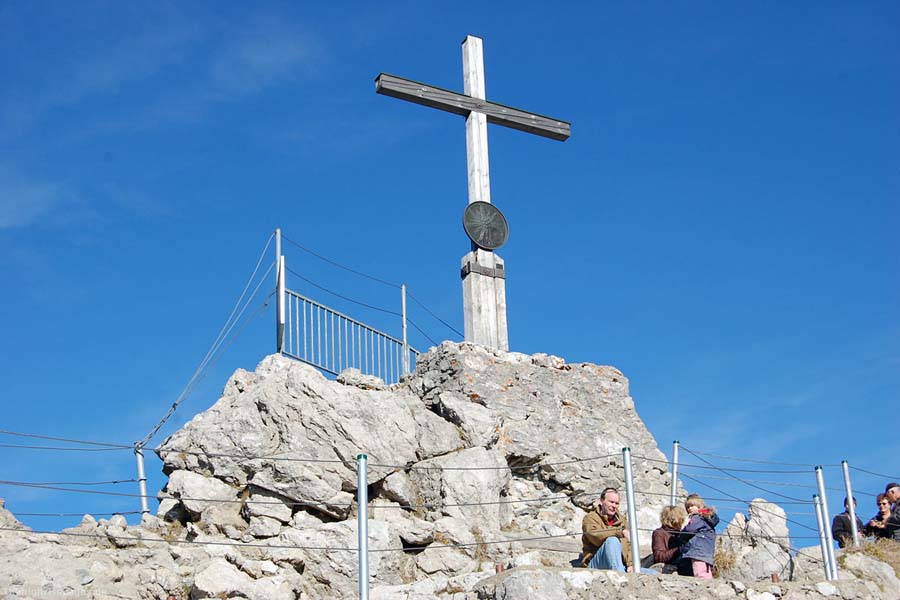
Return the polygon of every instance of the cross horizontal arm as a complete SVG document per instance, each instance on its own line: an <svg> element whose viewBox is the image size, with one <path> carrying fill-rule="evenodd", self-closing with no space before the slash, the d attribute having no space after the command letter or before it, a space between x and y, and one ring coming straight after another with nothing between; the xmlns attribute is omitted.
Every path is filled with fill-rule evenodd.
<svg viewBox="0 0 900 600"><path fill-rule="evenodd" d="M485 114L488 122L564 142L570 137L570 123L562 121L458 93L381 72L375 80L377 93L401 99L464 116L468 116L473 111Z"/></svg>

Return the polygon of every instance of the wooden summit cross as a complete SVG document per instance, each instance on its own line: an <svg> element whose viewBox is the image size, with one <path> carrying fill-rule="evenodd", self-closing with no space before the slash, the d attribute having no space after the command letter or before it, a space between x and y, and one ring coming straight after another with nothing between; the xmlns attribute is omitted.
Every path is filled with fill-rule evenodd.
<svg viewBox="0 0 900 600"><path fill-rule="evenodd" d="M569 123L492 102L486 100L483 58L483 43L481 38L468 35L462 44L464 79L464 95L454 92L384 73L379 74L375 81L377 93L439 109L466 117L466 128L469 204L477 202L491 203L487 135L487 123L504 126L564 142L571 135ZM471 251L462 258L462 269L465 340L501 350L509 350L507 327L504 261L492 251L479 247L473 242Z"/></svg>

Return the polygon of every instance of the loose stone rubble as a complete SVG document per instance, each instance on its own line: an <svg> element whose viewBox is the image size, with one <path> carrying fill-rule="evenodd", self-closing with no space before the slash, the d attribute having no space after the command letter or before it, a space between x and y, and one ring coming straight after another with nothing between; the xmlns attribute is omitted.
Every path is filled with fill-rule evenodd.
<svg viewBox="0 0 900 600"><path fill-rule="evenodd" d="M763 499L753 500L746 516L737 514L723 533L720 550L735 558L733 564L711 583L673 576L631 575L571 568L580 548L580 522L603 486L623 486L621 448L632 448L640 527L652 529L672 486L665 458L636 412L624 375L612 367L566 363L558 357L499 352L468 344L445 343L419 358L416 372L395 386L349 370L332 382L307 365L278 356L266 357L253 373L238 369L227 383L221 399L164 442L159 450L169 482L159 495L158 512L129 527L122 516L98 520L86 515L79 526L52 536L33 534L0 505L0 588L11 598L47 597L168 599L173 598L325 599L357 597L357 455L367 455L369 569L373 599L641 598L874 598L900 590L889 566L860 555L848 557L843 581L825 583L813 552L792 557L784 511ZM773 573L786 583L771 584Z"/></svg>

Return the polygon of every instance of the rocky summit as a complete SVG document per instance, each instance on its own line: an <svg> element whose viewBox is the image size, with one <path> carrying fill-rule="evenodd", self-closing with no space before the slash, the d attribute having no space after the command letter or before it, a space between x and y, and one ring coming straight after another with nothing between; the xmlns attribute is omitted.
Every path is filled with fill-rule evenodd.
<svg viewBox="0 0 900 600"><path fill-rule="evenodd" d="M385 600L440 598L470 600L529 598L900 598L900 583L889 566L859 554L847 558L841 581L825 582L814 551L791 553L784 510L760 498L732 520L721 537L720 550L731 559L715 581L707 582L674 576L617 573L573 568L580 548L580 523L604 486L624 487L622 448L632 449L638 520L646 544L673 485L664 456L636 412L624 375L614 367L567 363L558 357L493 351L472 344L447 342L419 357L416 371L399 384L387 386L380 380L349 369L331 381L310 366L276 355L265 358L254 372L239 370L228 380L221 399L165 441L157 450L169 479L159 496L158 512L130 527L122 516L100 521L86 515L79 526L53 535L34 534L0 506L0 587L8 598L244 598L266 600L354 598L358 596L357 455L366 455L369 566L371 598Z"/></svg>

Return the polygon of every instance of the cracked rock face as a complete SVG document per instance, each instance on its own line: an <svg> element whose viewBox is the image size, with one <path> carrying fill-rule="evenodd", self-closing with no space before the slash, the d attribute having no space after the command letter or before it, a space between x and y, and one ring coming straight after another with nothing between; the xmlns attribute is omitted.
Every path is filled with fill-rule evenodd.
<svg viewBox="0 0 900 600"><path fill-rule="evenodd" d="M517 476L533 478L571 496L574 504L589 510L599 490L609 485L623 489L622 448L632 448L638 508L642 510L641 521L648 527L658 527L658 513L670 488L666 457L659 451L656 442L639 417L629 393L627 378L616 368L585 363L568 364L558 357L491 351L478 345L445 343L418 359L416 372L407 383L408 387L436 412L459 426L468 444L494 448L503 454ZM547 464L532 470L525 468L536 463ZM581 463L572 460L599 457Z"/></svg>
<svg viewBox="0 0 900 600"><path fill-rule="evenodd" d="M355 598L357 593L357 454L367 454L369 568L373 598L478 600L532 597L558 598L694 598L709 592L723 598L748 597L741 586L566 568L580 550L580 522L604 486L623 488L622 447L633 449L639 526L653 529L671 486L665 458L638 416L624 375L612 367L566 363L557 357L498 352L469 344L445 343L419 357L416 372L393 387L351 371L331 382L310 366L278 356L266 357L253 372L238 370L227 383L220 399L164 442L158 451L170 480L161 494L157 517L146 515L139 526L129 526L121 516L99 521L87 515L79 526L52 537L32 534L1 506L0 571L1 588L27 598L29 590L144 599L231 598L316 599ZM769 565L758 551L764 541L782 556L789 554L777 541L787 531L780 508L768 503L750 507L751 519L731 524L733 549L745 566L760 563L758 571L787 573L781 561ZM533 537L560 536L535 545ZM837 582L862 588L871 582ZM496 565L510 568L495 576Z"/></svg>

